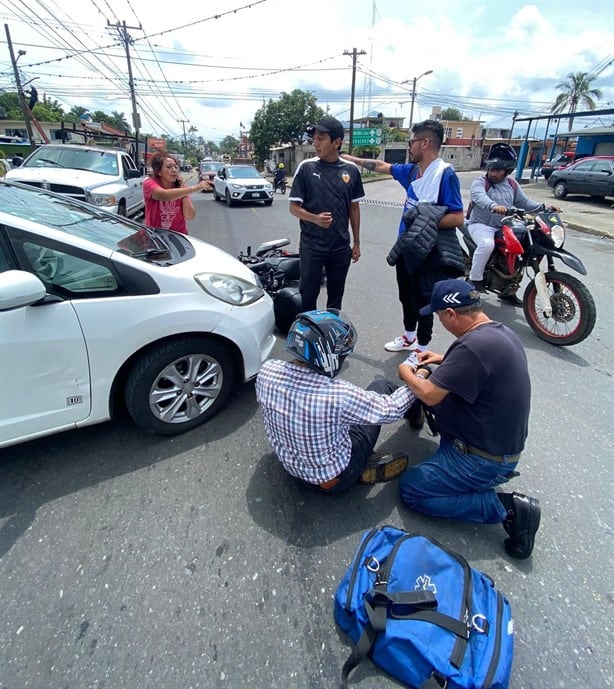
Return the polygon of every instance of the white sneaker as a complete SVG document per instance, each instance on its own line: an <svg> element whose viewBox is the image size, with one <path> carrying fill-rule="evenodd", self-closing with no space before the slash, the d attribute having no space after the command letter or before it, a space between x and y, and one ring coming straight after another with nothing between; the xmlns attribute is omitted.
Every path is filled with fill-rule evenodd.
<svg viewBox="0 0 614 689"><path fill-rule="evenodd" d="M396 337L393 341L387 342L384 346L385 350L391 352L408 351L413 350L416 346L416 337L411 341L408 340L405 335Z"/></svg>
<svg viewBox="0 0 614 689"><path fill-rule="evenodd" d="M414 351L411 352L407 358L403 363L415 368L419 366L418 356L418 352L414 350Z"/></svg>

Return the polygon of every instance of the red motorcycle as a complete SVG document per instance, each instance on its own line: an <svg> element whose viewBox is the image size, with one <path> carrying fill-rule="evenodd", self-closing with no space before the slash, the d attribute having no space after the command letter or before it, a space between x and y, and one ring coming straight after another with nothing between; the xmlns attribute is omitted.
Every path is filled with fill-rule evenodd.
<svg viewBox="0 0 614 689"><path fill-rule="evenodd" d="M587 272L581 260L563 248L565 240L565 228L559 213L547 208L531 217L523 209L509 208L503 219L502 228L495 233L495 248L489 259L484 274L485 289L503 296L515 295L526 273L530 279L523 296L523 309L526 320L538 337L554 345L574 345L586 339L592 331L596 320L596 308L593 298L586 286L578 279L566 273L555 270L554 260L557 259L584 276ZM466 273L468 277L476 245L465 224L456 230L465 255Z"/></svg>

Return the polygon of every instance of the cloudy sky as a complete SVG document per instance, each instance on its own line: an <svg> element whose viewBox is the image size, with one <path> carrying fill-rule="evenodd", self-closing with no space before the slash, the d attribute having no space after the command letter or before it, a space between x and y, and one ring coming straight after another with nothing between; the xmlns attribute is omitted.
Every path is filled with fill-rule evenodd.
<svg viewBox="0 0 614 689"><path fill-rule="evenodd" d="M452 0L440 3L391 0L207 0L175 3L153 0L0 0L0 17L9 30L14 50L27 50L18 63L23 82L32 79L39 92L62 103L68 109L75 104L93 110L123 112L130 123L132 110L126 55L116 26L126 23L132 42L130 49L133 77L143 132L176 136L193 126L207 140L218 142L226 135L238 136L242 125L248 129L255 112L266 102L294 89L313 91L320 106L342 120L349 120L353 49L358 50L356 78L355 117L377 112L409 119L412 79L432 70L417 81L414 121L430 116L432 106L457 107L466 115L496 127L509 127L515 110L522 116L547 114L557 94L556 85L572 71L600 72L592 85L604 91L598 106L614 108L614 0L539 0L530 4L514 0ZM15 90L4 26L0 38L0 89ZM614 116L592 120L590 125L611 124Z"/></svg>

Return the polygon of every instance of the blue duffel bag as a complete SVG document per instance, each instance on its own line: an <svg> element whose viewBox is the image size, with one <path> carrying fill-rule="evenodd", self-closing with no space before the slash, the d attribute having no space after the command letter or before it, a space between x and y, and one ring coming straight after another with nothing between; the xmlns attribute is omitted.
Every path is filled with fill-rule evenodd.
<svg viewBox="0 0 614 689"><path fill-rule="evenodd" d="M347 687L349 673L366 657L391 675L415 689L508 689L513 656L513 622L509 603L486 574L472 568L462 556L423 535L411 533L386 525L365 533L351 564L336 591L334 613L337 624L356 644L342 671L342 687Z"/></svg>

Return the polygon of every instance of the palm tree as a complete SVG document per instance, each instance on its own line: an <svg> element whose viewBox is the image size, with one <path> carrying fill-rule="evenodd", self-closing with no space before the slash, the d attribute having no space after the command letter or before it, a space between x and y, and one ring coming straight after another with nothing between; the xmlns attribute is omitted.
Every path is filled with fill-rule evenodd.
<svg viewBox="0 0 614 689"><path fill-rule="evenodd" d="M597 77L586 72L578 72L574 74L569 72L564 82L557 84L556 88L562 91L557 97L550 111L557 114L566 110L572 114L576 112L580 104L591 110L595 110L596 104L593 98L599 99L602 95L601 89L591 88L591 82ZM570 117L568 121L568 131L571 131L574 118Z"/></svg>

